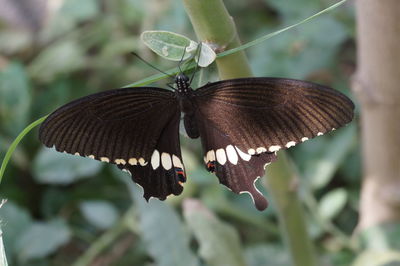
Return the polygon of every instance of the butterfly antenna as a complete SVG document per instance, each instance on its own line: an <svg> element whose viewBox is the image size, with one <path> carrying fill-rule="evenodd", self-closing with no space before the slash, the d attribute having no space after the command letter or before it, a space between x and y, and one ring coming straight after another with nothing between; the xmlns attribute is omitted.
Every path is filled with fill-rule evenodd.
<svg viewBox="0 0 400 266"><path fill-rule="evenodd" d="M197 56L197 61L194 73L193 73L191 78L190 79L189 85L190 84L191 84L197 71L198 71L199 64L198 63L200 58L202 45L202 42L200 42L199 47L197 51L198 55Z"/></svg>
<svg viewBox="0 0 400 266"><path fill-rule="evenodd" d="M183 61L186 51L186 47L188 46L185 46L184 49L182 56L179 62L178 67L180 71L180 73L184 73L181 68L181 65Z"/></svg>
<svg viewBox="0 0 400 266"><path fill-rule="evenodd" d="M152 68L172 78L174 78L174 76L165 72L166 71L163 71L153 65L141 57L136 53L135 52L131 52L131 54L135 56L143 62Z"/></svg>

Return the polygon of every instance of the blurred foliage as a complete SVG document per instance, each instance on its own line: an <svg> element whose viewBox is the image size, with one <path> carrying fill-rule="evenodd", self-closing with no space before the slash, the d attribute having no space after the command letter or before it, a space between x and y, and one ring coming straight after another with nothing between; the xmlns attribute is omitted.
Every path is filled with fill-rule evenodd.
<svg viewBox="0 0 400 266"><path fill-rule="evenodd" d="M1 225L9 265L106 265L289 265L290 257L280 236L273 204L264 212L257 212L247 195L235 195L219 185L215 177L203 170L200 143L182 137L184 160L188 170L189 180L182 195L162 202L153 199L147 204L141 196L143 192L130 181L130 177L109 165L78 157L57 153L40 145L36 130L26 137L14 154L0 189L1 198L7 198L8 202L0 209ZM146 30L171 30L195 40L195 35L180 1L100 0L62 0L49 2L35 31L16 22L23 17L11 19L0 14L0 127L0 158L4 157L5 151L17 134L30 122L47 114L59 106L75 98L103 90L121 87L150 75L155 72L129 53L134 51L161 69L167 69L177 65L154 55L139 40L140 33ZM359 240L350 239L357 222L360 181L360 158L357 122L350 126L292 148L289 152L297 167L301 197L304 201L311 236L317 248L321 265L362 265L379 257L375 265L386 265L399 260L399 254L392 250L399 238L398 225L364 232ZM355 64L353 7L349 4L297 28L273 38L247 51L254 73L258 76L281 76L311 80L331 86L349 95L349 80ZM225 4L235 20L243 42L247 42L304 18L329 5L328 0L262 0L240 1L226 0ZM374 246L363 244L371 237L378 240ZM184 198L195 197L201 201L188 201L182 204ZM370 251L362 252L363 247L378 253L374 257ZM203 75L214 77L211 69ZM4 0L10 6L13 0ZM164 86L165 80L158 85Z"/></svg>

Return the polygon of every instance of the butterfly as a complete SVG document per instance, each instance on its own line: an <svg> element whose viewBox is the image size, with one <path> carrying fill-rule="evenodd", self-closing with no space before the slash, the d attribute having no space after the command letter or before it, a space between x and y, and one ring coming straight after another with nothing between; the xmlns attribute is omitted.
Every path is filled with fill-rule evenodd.
<svg viewBox="0 0 400 266"><path fill-rule="evenodd" d="M117 165L121 169L130 173L134 182L143 187L145 200L155 197L163 201L170 194L179 195L183 190L183 185L187 179L180 148L179 130L182 113L184 127L189 138L201 138L205 168L216 175L221 183L236 193L246 193L250 194L257 209L262 210L269 204L255 184L258 178L264 175L265 166L276 160L276 152L281 149L285 149L343 126L352 121L354 105L350 99L336 90L310 82L283 78L240 78L209 83L195 90L191 88L189 77L180 72L175 78L175 90L170 90L154 87L135 87L109 90L87 96L68 103L50 114L40 127L39 138L46 147L54 147L58 151L86 157Z"/></svg>

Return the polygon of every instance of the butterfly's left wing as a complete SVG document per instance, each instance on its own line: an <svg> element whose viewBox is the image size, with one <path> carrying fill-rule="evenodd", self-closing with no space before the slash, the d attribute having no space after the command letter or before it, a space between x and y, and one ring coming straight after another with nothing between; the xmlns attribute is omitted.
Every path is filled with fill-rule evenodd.
<svg viewBox="0 0 400 266"><path fill-rule="evenodd" d="M170 194L179 195L182 191L181 183L185 181L184 168L182 164L179 140L179 131L180 111L178 102L173 92L159 88L149 87L137 87L111 90L89 95L71 102L61 107L51 114L43 123L40 128L39 135L40 140L48 147L54 147L58 151L87 157L101 161L115 164L120 168L130 172L134 181L144 188L144 198L156 197L163 200Z"/></svg>
<svg viewBox="0 0 400 266"><path fill-rule="evenodd" d="M267 206L253 186L253 182L263 173L263 165L272 161L275 157L274 153L280 149L287 148L345 125L352 120L354 105L346 96L330 88L312 83L298 80L275 78L246 78L242 79L226 80L208 84L196 90L193 99L196 111L195 118L198 125L205 153L205 160L208 170L214 170L221 182L237 193L246 191L251 193L258 209Z"/></svg>

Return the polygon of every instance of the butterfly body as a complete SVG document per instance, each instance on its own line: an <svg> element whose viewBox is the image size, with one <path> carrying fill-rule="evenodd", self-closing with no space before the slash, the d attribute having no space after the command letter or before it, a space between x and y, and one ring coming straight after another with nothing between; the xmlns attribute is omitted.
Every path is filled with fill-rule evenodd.
<svg viewBox="0 0 400 266"><path fill-rule="evenodd" d="M130 173L134 181L143 187L145 198L155 197L162 200L171 194L179 195L182 191L186 176L179 143L179 126L182 112L185 130L190 138L200 138L204 154L203 158L205 167L208 171L216 174L220 182L236 193L250 193L257 208L261 210L266 208L267 202L255 185L256 180L263 175L265 166L274 161L278 150L287 148L345 125L352 120L354 105L346 96L332 89L312 83L298 80L275 78L246 78L221 81L207 84L195 90L191 88L189 78L182 73L175 78L175 91L151 87L126 88L107 91L87 96L69 103L52 113L40 127L39 139L48 147L55 146L56 150L115 164L121 169Z"/></svg>

